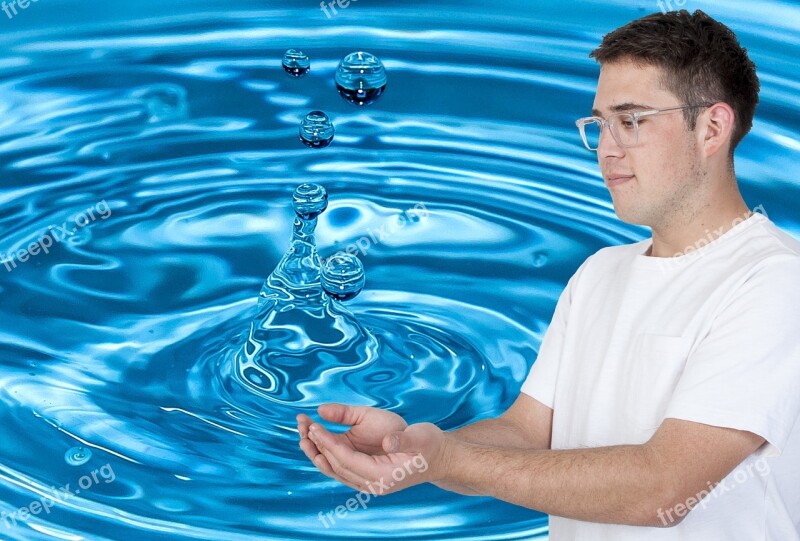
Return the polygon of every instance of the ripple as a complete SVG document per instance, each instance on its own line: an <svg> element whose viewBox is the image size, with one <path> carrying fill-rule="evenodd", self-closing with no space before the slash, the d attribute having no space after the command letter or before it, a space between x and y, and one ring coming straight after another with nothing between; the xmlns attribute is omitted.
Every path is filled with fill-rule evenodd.
<svg viewBox="0 0 800 541"><path fill-rule="evenodd" d="M310 9L232 10L213 1L183 16L163 13L160 3L139 6L149 19L86 16L66 30L61 17L78 17L37 6L47 28L3 35L0 158L7 172L0 207L0 269L0 427L0 498L11 511L107 465L116 473L113 482L101 479L50 514L17 526L18 539L269 539L393 538L446 539L531 539L547 537L544 515L488 498L466 498L423 485L376 501L327 530L317 516L345 502L354 491L319 474L298 448L295 415L332 401L388 408L412 422L430 421L447 430L504 411L516 398L566 281L585 258L604 246L641 240L648 230L616 220L593 154L583 152L573 121L590 109L598 69L587 54L616 21L641 15L629 2L575 2L566 18L559 3L513 2L497 7L443 2L439 9L353 5L334 22ZM346 306L374 339L367 348L344 350L309 322L283 330L292 338L263 365L241 362L261 285L289 244L292 190L304 181L325 185L330 207L319 219L316 242L323 258L353 246L367 273L367 288ZM756 59L764 90L749 145L736 152L740 183L788 229L800 230L790 204L795 199L799 108L794 67L798 44L786 16L733 1L726 16ZM338 97L333 77L341 56L357 47L379 55L391 80L391 90L367 108L355 108ZM326 110L336 122L336 144L320 153L297 144L297 125L310 109ZM19 254L77 214L107 200L111 215L83 226L47 251L24 259ZM287 77L280 64L283 51L297 46L313 55L314 68L301 78Z"/></svg>

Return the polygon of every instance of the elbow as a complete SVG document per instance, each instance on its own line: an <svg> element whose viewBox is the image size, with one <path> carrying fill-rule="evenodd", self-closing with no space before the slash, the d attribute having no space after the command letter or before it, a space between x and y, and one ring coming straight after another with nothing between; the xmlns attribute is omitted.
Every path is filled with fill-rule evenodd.
<svg viewBox="0 0 800 541"><path fill-rule="evenodd" d="M663 494L653 498L642 499L648 504L640 506L633 525L646 527L665 528L671 528L676 526L682 522L691 510L690 506L691 502L684 500L674 494Z"/></svg>

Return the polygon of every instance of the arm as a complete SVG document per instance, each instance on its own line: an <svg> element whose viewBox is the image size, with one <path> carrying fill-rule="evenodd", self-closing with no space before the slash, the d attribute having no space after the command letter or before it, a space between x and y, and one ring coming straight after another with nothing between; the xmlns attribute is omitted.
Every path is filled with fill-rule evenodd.
<svg viewBox="0 0 800 541"><path fill-rule="evenodd" d="M677 504L691 508L708 489L708 484L719 482L743 460L764 443L764 439L754 433L667 418L651 440L641 445L625 445L585 449L551 450L501 448L488 445L469 443L448 437L444 454L444 481L466 486L475 492L555 515L586 521L647 526L668 526L678 524L683 517L672 513Z"/></svg>
<svg viewBox="0 0 800 541"><path fill-rule="evenodd" d="M449 436L463 443L483 445L492 445L503 448L524 449L549 449L552 426L552 410L527 394L521 393L515 402L499 417L479 421L449 432ZM480 495L480 493L460 484L443 481L433 483L440 488L466 495Z"/></svg>
<svg viewBox="0 0 800 541"><path fill-rule="evenodd" d="M490 445L501 447L524 449L549 449L552 426L552 410L527 394L521 393L515 402L500 416L496 418L482 420L447 433L461 442Z"/></svg>

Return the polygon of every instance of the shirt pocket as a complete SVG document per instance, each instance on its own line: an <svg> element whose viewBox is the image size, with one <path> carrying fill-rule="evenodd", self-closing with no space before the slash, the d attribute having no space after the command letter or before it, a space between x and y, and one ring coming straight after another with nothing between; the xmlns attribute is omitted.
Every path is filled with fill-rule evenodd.
<svg viewBox="0 0 800 541"><path fill-rule="evenodd" d="M629 394L626 401L625 416L631 424L631 428L637 429L640 433L638 439L648 440L660 425L682 374L685 369L692 343L691 339L682 337L643 333L636 336L631 349L631 359L632 367L628 386Z"/></svg>

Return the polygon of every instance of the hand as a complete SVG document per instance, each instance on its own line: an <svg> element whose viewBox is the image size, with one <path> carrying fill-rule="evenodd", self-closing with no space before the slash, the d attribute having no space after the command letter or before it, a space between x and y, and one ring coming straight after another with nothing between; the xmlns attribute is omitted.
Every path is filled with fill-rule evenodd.
<svg viewBox="0 0 800 541"><path fill-rule="evenodd" d="M298 425L301 436L301 448L322 473L358 490L375 494L386 494L425 482L432 482L444 477L446 462L443 458L447 437L439 428L429 422L408 426L402 418L390 412L368 407L353 407L340 404L327 404L320 407L318 411L326 419L337 423L354 425L346 434L333 434L303 415L298 415Z"/></svg>
<svg viewBox="0 0 800 541"><path fill-rule="evenodd" d="M352 406L335 403L329 403L319 406L317 411L322 418L332 423L350 425L350 429L341 434L330 434L336 439L352 449L369 455L384 454L382 443L385 436L393 432L402 431L408 426L401 416L388 411L366 406ZM298 430L301 437L300 446L310 460L316 464L315 458L320 453L313 442L308 439L308 429L313 424L313 420L303 413L296 416L298 423Z"/></svg>

